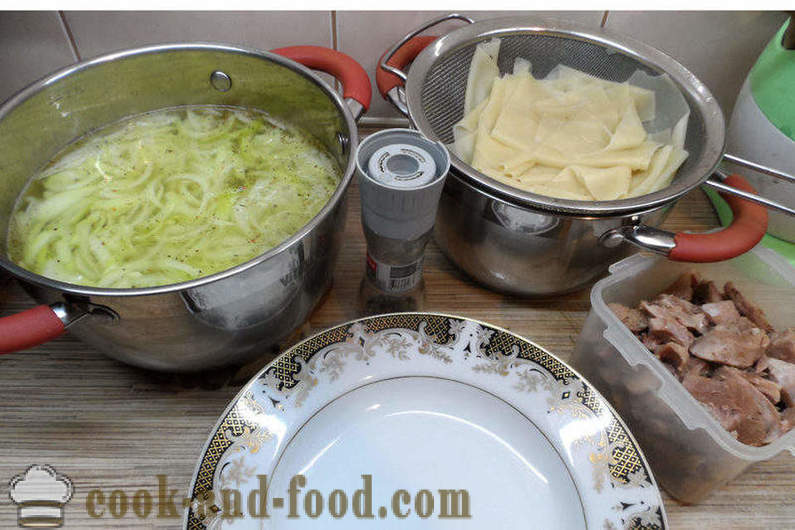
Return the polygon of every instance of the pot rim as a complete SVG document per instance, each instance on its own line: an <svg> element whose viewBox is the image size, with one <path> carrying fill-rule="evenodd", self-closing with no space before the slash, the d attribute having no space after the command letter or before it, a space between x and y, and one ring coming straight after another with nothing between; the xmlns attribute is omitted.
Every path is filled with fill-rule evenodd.
<svg viewBox="0 0 795 530"><path fill-rule="evenodd" d="M451 166L448 175L448 179L453 178L467 188L496 202L542 215L559 218L576 219L586 221L595 220L631 218L642 216L662 209L671 207L683 197L680 196L672 197L667 201L645 208L622 212L609 212L601 215L597 214L580 212L558 211L549 210L535 204L524 202L500 195L470 179L456 167Z"/></svg>
<svg viewBox="0 0 795 530"><path fill-rule="evenodd" d="M675 201L707 180L719 165L725 149L725 124L722 110L709 90L694 74L675 59L650 45L604 28L596 29L555 19L529 15L525 16L482 20L450 31L422 50L412 63L405 84L406 105L412 125L432 140L441 141L424 112L423 93L426 77L438 60L478 40L523 33L561 37L594 43L628 56L640 63L667 74L691 104L691 114L695 108L702 115L705 127L704 149L687 179L678 178L665 189L637 197L608 201L581 201L543 196L502 183L475 169L450 150L451 164L461 175L478 188L511 202L557 214L590 217L625 216L653 209Z"/></svg>
<svg viewBox="0 0 795 530"><path fill-rule="evenodd" d="M24 281L70 294L85 296L123 297L157 295L177 292L198 287L219 281L250 269L268 260L300 242L310 232L324 220L343 199L355 169L355 153L358 143L358 132L355 120L341 96L327 85L315 72L295 61L271 52L229 44L208 42L189 42L157 44L120 50L88 59L60 69L23 88L0 105L0 122L25 101L47 87L71 75L108 63L138 56L169 52L196 51L211 51L245 55L272 62L291 69L313 82L327 94L343 117L348 130L347 147L348 159L337 188L322 209L294 234L266 252L236 266L207 276L184 282L149 287L131 288L106 288L85 286L52 279L25 269L7 259L4 253L0 253L0 273L4 269L14 276Z"/></svg>

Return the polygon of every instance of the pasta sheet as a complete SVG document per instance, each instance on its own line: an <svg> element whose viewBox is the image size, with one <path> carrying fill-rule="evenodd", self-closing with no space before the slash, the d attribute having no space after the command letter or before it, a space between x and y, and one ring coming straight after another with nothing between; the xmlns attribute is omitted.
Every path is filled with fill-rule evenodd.
<svg viewBox="0 0 795 530"><path fill-rule="evenodd" d="M668 186L689 153L683 148L688 116L686 102L666 98L666 109L679 115L675 123L668 123L669 116L657 116L655 90L630 83L636 79L650 87L656 87L661 80L673 87L669 80L640 74L623 83L607 81L563 65L556 67L543 80L532 76L532 65L524 59L516 59L512 73L500 76L497 61L500 43L496 38L477 46L470 68L465 100L465 117L454 126L454 153L477 170L514 187L549 196L586 201L615 200L650 193ZM655 131L650 125L668 126Z"/></svg>

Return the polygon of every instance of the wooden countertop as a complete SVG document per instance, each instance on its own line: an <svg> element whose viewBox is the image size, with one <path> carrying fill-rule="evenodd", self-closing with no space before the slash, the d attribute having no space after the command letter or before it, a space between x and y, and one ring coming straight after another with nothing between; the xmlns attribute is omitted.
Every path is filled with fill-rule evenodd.
<svg viewBox="0 0 795 530"><path fill-rule="evenodd" d="M8 481L34 463L49 464L72 479L76 493L65 509L65 528L178 528L182 520L131 517L90 519L85 507L87 493L96 487L108 492L119 488L129 496L142 487L157 492L157 474L167 474L169 487L177 490L178 498L185 494L201 448L220 414L247 379L269 359L269 355L247 368L192 376L171 376L141 371L112 360L68 335L29 351L0 357L0 490L0 528L16 528L16 509L5 492ZM531 339L565 360L569 359L588 310L589 289L550 300L527 300L501 295L483 289L456 270L431 241L426 256L427 310L459 314L499 325ZM684 506L666 497L665 504L672 529L763 529L795 527L795 457L785 454L755 466L697 506ZM350 188L350 206L345 230L346 242L336 269L333 290L300 332L304 335L356 317L352 307L363 271L365 246L360 224L358 189ZM716 226L716 218L704 194L698 189L679 201L664 226L673 230L703 230ZM34 304L15 282L0 289L0 315L9 315Z"/></svg>

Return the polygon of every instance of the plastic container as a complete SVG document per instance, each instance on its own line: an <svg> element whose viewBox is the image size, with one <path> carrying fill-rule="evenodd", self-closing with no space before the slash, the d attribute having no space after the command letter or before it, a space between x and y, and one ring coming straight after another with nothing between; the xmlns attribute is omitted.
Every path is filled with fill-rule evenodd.
<svg viewBox="0 0 795 530"><path fill-rule="evenodd" d="M620 321L606 305L613 302L635 307L641 300L654 297L685 271L694 270L721 287L725 281L733 281L747 298L760 306L776 329L795 325L795 269L773 251L758 247L752 251L729 261L705 264L685 264L654 256L636 254L611 266L609 276L596 283L591 292L592 307L577 343L572 363L613 405L628 425L643 449L660 484L674 497L685 503L698 503L713 490L734 478L755 462L769 459L788 449L795 456L795 429L762 448L750 446L736 441Z"/></svg>

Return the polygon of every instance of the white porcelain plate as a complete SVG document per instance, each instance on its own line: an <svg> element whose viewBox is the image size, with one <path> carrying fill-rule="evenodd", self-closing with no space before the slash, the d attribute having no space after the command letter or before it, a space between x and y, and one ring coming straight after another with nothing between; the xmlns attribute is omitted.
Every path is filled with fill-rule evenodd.
<svg viewBox="0 0 795 530"><path fill-rule="evenodd" d="M363 319L327 330L292 347L259 373L241 392L225 412L205 447L192 481L184 522L186 529L324 529L328 528L407 529L659 529L668 528L659 492L640 449L617 414L591 386L557 358L517 335L473 320L436 314L404 313Z"/></svg>

